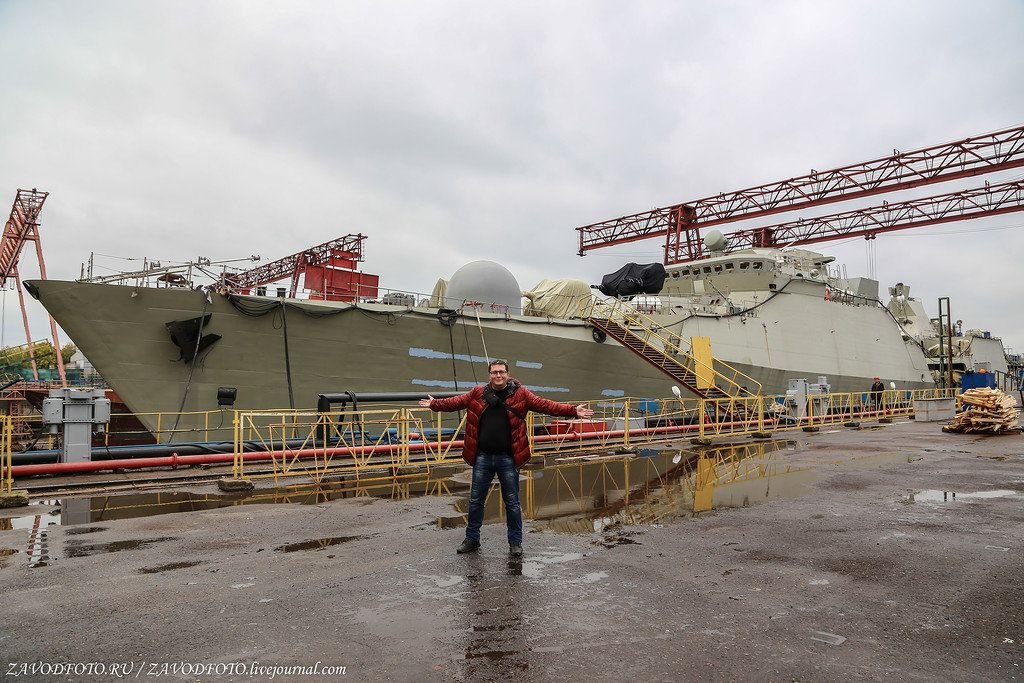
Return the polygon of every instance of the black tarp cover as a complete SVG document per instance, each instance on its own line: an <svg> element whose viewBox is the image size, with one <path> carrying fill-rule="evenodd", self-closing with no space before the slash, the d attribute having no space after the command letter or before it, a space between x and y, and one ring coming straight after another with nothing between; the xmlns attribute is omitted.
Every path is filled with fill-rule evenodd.
<svg viewBox="0 0 1024 683"><path fill-rule="evenodd" d="M664 266L660 263L644 264L628 263L617 271L603 277L599 290L607 296L623 297L641 294L658 294L663 289L666 273Z"/></svg>

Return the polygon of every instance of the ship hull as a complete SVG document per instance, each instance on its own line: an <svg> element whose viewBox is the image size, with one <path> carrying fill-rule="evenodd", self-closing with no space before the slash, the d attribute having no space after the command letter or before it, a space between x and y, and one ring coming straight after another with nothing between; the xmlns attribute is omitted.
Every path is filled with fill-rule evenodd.
<svg viewBox="0 0 1024 683"><path fill-rule="evenodd" d="M157 413L216 411L218 387L237 388L236 409L312 409L320 392L407 391L437 392L463 390L486 380L486 357L507 359L513 376L542 396L557 401L609 401L626 396L659 398L669 395L673 380L613 340L595 341L592 328L582 321L471 313L450 317L431 309L384 305L266 299L169 288L148 288L60 281L29 282L37 297L109 384L150 429L158 428ZM712 353L761 384L763 393L784 393L789 379L827 377L834 391L865 391L876 374L904 389L932 386L921 348L905 343L884 308L823 303L816 294L795 292L759 308L756 316L710 317L655 316L662 325L682 337L705 335L712 339ZM201 333L221 336L192 363L185 363L165 324L210 314ZM179 429L202 429L208 418L188 416L178 419ZM158 424L168 429L166 416Z"/></svg>

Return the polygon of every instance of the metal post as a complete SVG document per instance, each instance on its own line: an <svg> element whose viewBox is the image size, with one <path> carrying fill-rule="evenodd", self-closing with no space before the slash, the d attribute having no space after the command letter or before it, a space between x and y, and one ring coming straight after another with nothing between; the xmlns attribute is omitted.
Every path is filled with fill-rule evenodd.
<svg viewBox="0 0 1024 683"><path fill-rule="evenodd" d="M630 444L629 442L630 424L630 401L627 397L624 402L623 412L624 422L623 447L628 448Z"/></svg>
<svg viewBox="0 0 1024 683"><path fill-rule="evenodd" d="M233 476L236 480L242 477L242 466L244 461L241 452L241 429L239 413L236 409L233 413L233 441L234 449Z"/></svg>
<svg viewBox="0 0 1024 683"><path fill-rule="evenodd" d="M954 387L953 372L952 323L949 297L938 297L939 321L939 365L940 375L944 387L949 388Z"/></svg>
<svg viewBox="0 0 1024 683"><path fill-rule="evenodd" d="M34 347L31 335L25 304L24 295L22 289L19 271L15 266L14 271L15 284L18 294L25 332L26 336L27 348L31 364L34 380L39 381L39 376L34 351Z"/></svg>
<svg viewBox="0 0 1024 683"><path fill-rule="evenodd" d="M47 313L56 357L55 361L61 381L63 387L67 387L67 382L56 324L52 316ZM37 229L35 239L35 244L41 279L46 281L47 277L41 244L41 239ZM20 290L20 280L19 282L19 292Z"/></svg>

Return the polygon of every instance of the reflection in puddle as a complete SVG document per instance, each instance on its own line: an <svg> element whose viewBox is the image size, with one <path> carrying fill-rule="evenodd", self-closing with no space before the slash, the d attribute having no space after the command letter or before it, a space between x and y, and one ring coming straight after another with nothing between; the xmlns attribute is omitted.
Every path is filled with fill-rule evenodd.
<svg viewBox="0 0 1024 683"><path fill-rule="evenodd" d="M64 532L69 535L82 535L100 532L107 530L107 527L95 526L91 526L87 527L75 527L69 528Z"/></svg>
<svg viewBox="0 0 1024 683"><path fill-rule="evenodd" d="M543 579L549 570L547 565L560 564L575 561L583 558L584 554L580 553L542 554L530 557L522 563L522 575L534 579Z"/></svg>
<svg viewBox="0 0 1024 683"><path fill-rule="evenodd" d="M520 485L524 516L540 528L589 534L622 524L641 524L728 507L739 507L801 492L804 486L819 478L814 470L797 468L787 464L784 451L792 446L790 441L773 440L695 450L645 449L640 456L593 460L559 461L552 457L523 470ZM459 494L455 513L437 518L437 527L446 528L465 526L469 484L465 467L446 465L396 477L380 473L344 476L318 484L306 483L246 493L151 492L40 501L35 505L48 507L47 513L8 519L10 527L32 529L29 554L32 562L49 560L46 550L46 527L53 525L88 525L103 521L258 504L316 504L347 498L403 500L418 496ZM328 547L355 537L338 537L282 546L280 552ZM504 521L500 495L488 495L484 520L491 523ZM85 534L102 531L105 527L89 526L66 533Z"/></svg>
<svg viewBox="0 0 1024 683"><path fill-rule="evenodd" d="M527 481L521 486L524 515L534 521L534 528L586 534L608 530L622 524L630 525L655 523L668 518L688 516L720 508L744 507L771 499L800 494L822 475L813 470L789 465L784 452L791 446L789 441L773 440L687 451L667 450L653 451L644 457L613 459L585 462L553 462L528 472ZM500 496L492 495L488 500L485 517L489 521L500 521L503 513ZM636 543L627 535L607 535L601 542L608 547Z"/></svg>
<svg viewBox="0 0 1024 683"><path fill-rule="evenodd" d="M908 498L908 502L954 502L958 500L965 500L988 499L1005 497L1017 495L1018 492L1013 490L997 490L974 492L963 492L932 490L927 490L916 493L910 494Z"/></svg>
<svg viewBox="0 0 1024 683"><path fill-rule="evenodd" d="M265 504L292 504L315 505L334 500L357 498L368 500L374 498L406 499L426 495L448 495L454 491L468 490L468 484L462 485L451 482L452 474L465 470L462 466L447 465L423 470L414 474L394 477L377 472L359 476L355 475L342 476L321 484L303 483L246 493L151 492L33 501L31 506L53 508L44 513L1 519L7 528L15 529L58 524L64 526L94 523L104 521L209 510L242 505Z"/></svg>
<svg viewBox="0 0 1024 683"><path fill-rule="evenodd" d="M366 536L345 536L317 539L310 540L302 542L286 544L275 548L275 552L292 552L310 550L317 551L332 546L351 541L366 538Z"/></svg>

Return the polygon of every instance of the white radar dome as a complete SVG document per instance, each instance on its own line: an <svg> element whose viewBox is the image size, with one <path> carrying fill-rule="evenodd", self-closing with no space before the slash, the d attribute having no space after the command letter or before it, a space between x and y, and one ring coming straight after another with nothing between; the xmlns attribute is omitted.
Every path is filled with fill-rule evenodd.
<svg viewBox="0 0 1024 683"><path fill-rule="evenodd" d="M520 313L522 308L521 291L515 276L503 266L495 262L483 260L467 263L456 271L449 281L445 295L449 308L457 309L466 301L475 301L483 304L482 310L492 310L491 305L508 308L509 312Z"/></svg>
<svg viewBox="0 0 1024 683"><path fill-rule="evenodd" d="M716 252L724 251L728 245L728 240L719 230L711 230L706 235L704 239L705 244L709 251Z"/></svg>

